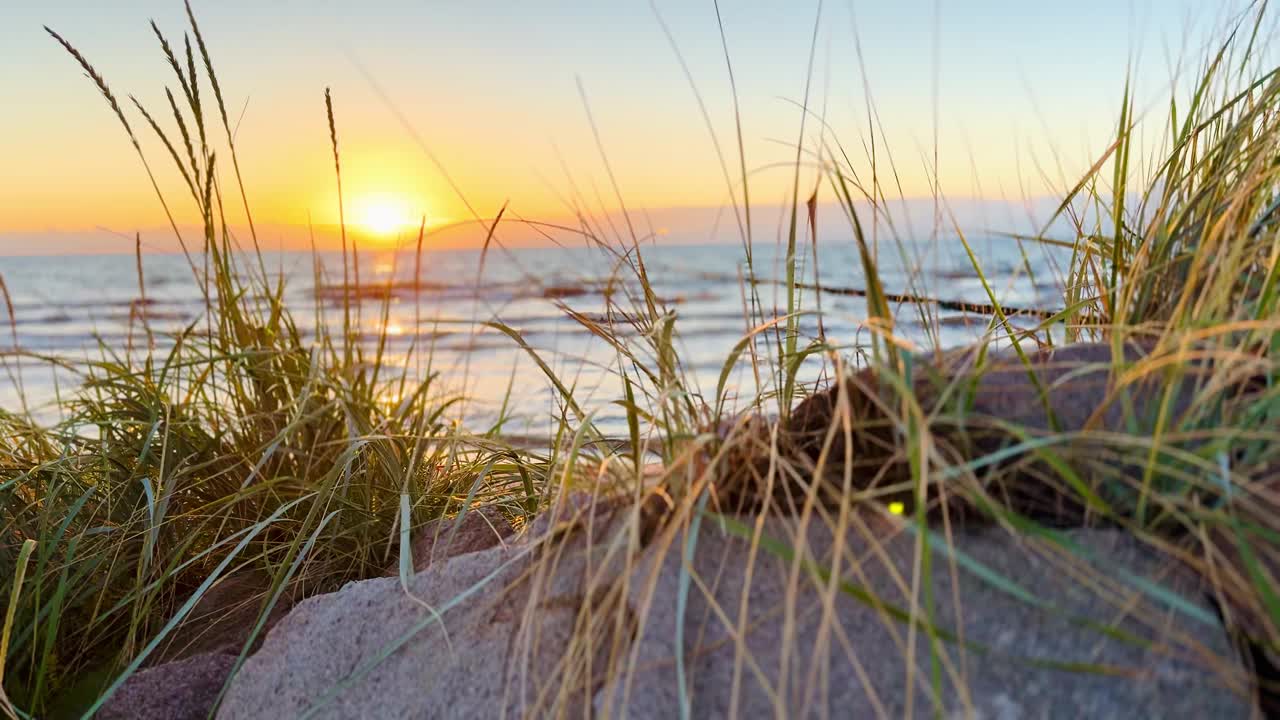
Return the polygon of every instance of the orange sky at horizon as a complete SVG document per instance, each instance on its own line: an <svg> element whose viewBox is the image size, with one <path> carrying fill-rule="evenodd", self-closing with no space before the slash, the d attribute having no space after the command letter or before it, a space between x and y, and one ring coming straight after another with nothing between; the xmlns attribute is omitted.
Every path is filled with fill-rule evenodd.
<svg viewBox="0 0 1280 720"><path fill-rule="evenodd" d="M596 215L618 210L618 193L630 209L722 207L731 192L697 101L658 20L644 3L607 8L559 0L537 13L496 2L423 9L394 1L367 12L324 4L306 14L235 0L193 3L222 84L254 221L266 229L337 224L338 200L324 107L324 87L333 87L347 225L369 237L400 238L424 217L431 228L493 215L506 204L508 217L560 221L582 208ZM825 137L843 142L856 172L870 174L868 107L875 109L878 174L890 195L976 197L1013 202L1063 192L1108 144L1131 46L1157 43L1163 33L1185 33L1191 7L1212 28L1224 11L1187 0L1181 16L1158 6L1114 30L1108 2L1084 2L1072 13L993 0L965 12L921 0L898 11L862 2L853 16L840 9L824 11L814 61L809 105L832 126ZM152 16L179 48L186 21L178 0L136 0L111 8L65 0L0 9L0 43L31 71L0 78L0 94L21 99L0 121L8 172L0 173L0 254L22 250L3 238L110 231L159 233L168 223L142 165L109 108L70 57L39 29L48 23L78 46L117 93L179 224L196 222L195 207L165 150L126 98L134 92L170 133L176 132L162 89L175 84L145 21ZM775 206L789 202L814 16L760 3L725 4L725 34L733 55L753 205ZM713 11L668 1L658 5L699 88L733 183L738 179L736 124ZM238 227L245 221L221 126L209 115L227 220ZM1146 97L1160 98L1161 61L1153 59ZM813 115L806 120L806 153L816 148L821 124ZM1103 29L1084 42L1061 35L1076 25ZM812 190L817 174L805 166L801 193ZM992 49L993 38L1006 40L1007 52Z"/></svg>

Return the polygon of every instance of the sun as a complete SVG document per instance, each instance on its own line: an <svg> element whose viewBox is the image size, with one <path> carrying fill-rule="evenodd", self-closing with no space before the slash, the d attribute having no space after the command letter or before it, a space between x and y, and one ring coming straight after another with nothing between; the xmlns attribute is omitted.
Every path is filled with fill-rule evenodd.
<svg viewBox="0 0 1280 720"><path fill-rule="evenodd" d="M369 234L385 238L393 236L407 229L414 224L413 216L409 200L402 196L386 193L375 193L359 197L355 203L353 217L355 224Z"/></svg>

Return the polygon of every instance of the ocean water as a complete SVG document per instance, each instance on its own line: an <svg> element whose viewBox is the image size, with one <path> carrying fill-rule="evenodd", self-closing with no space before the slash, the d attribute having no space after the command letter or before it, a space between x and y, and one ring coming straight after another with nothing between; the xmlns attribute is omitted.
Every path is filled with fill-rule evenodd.
<svg viewBox="0 0 1280 720"><path fill-rule="evenodd" d="M429 367L440 374L439 391L462 393L468 400L456 408L459 420L481 430L505 403L514 419L503 427L509 432L544 438L561 410L553 389L536 363L507 336L484 324L496 320L514 329L538 352L606 431L623 432L625 415L612 401L621 397L616 350L566 313L564 306L601 320L608 309L606 291L626 310L638 290L632 269L618 266L618 255L594 247L491 250L482 263L479 250L424 251L416 284L413 253L369 252L360 255L359 327L370 349L382 323L383 296L372 288L390 286L386 364L417 374ZM85 362L132 346L135 357L147 346L140 324L129 313L139 296L135 257L128 255L0 258L0 271L12 301L12 315L2 309L0 407L10 411L28 410L45 423L58 419L57 397L75 393ZM726 357L751 327L744 310L744 250L739 243L641 247L641 255L654 292L674 317L681 365L697 390L712 399ZM887 292L986 304L988 295L959 241L935 240L879 247L879 270ZM1068 258L1058 248L1020 247L1012 240L994 237L971 241L991 288L1003 305L1054 310L1062 304L1061 277ZM275 253L262 256L269 274L285 277L287 303L304 334L313 335L317 322L342 326L342 257L336 253ZM183 255L143 255L147 317L156 335L155 353L167 351L177 330L204 319L202 287ZM850 358L869 341L865 300L851 293L822 293L821 323L829 341L839 344ZM851 242L820 247L816 274L822 287L844 291L866 287L858 256ZM943 347L970 343L988 329L987 315L928 305L929 318ZM768 282L784 279L783 250L775 243L761 244L752 251L756 276ZM914 302L897 303L898 335L923 347L932 342ZM757 286L766 319L786 313L785 289L774 281ZM745 394L754 393L754 377L744 361L732 373L730 386ZM805 283L814 282L812 248L805 247L800 258ZM801 318L802 333L816 337L819 319L816 311ZM821 358L807 363L801 376L812 381L823 372ZM621 322L614 322L635 349L645 343ZM804 308L815 310L814 291L803 294Z"/></svg>

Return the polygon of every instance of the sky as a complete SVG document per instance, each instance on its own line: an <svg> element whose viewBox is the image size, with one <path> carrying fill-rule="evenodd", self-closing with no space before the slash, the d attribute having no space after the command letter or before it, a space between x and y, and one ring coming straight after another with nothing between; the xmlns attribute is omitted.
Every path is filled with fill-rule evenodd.
<svg viewBox="0 0 1280 720"><path fill-rule="evenodd" d="M226 99L249 203L266 243L298 243L300 228L336 225L339 207L324 102L325 87L332 90L342 161L345 218L373 238L400 236L421 217L431 229L494 215L506 204L508 217L556 221L583 207L599 213L650 210L662 224L726 206L730 196L712 133L738 180L734 102L712 0L543 0L538 2L423 0L192 0ZM876 111L878 174L905 197L975 198L1012 204L1060 193L1087 169L1113 136L1127 67L1136 67L1139 105L1158 107L1178 66L1194 65L1240 3L1188 0L1035 2L1008 0L840 0L824 2L720 0L720 12L737 92L753 204L774 206L790 199L806 86L810 95L805 147L811 153L825 121L827 142L840 141L858 173L868 172L868 108ZM173 132L163 88L176 86L147 22L153 19L179 48L187 25L181 0L6 0L0 14L0 254L131 251L135 232L150 250L174 249L163 209L122 129L79 67L41 28L49 25L80 49L119 96L176 218L184 226L198 217L165 151L126 98L132 93ZM215 146L229 222L243 223L228 155L223 144ZM442 229L439 242L475 242L474 233L449 240ZM806 166L802 185L812 190L812 171Z"/></svg>

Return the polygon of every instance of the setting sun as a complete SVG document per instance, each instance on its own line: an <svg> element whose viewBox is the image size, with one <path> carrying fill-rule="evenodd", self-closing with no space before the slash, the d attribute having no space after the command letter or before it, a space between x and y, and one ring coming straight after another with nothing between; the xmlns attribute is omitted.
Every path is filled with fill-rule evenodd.
<svg viewBox="0 0 1280 720"><path fill-rule="evenodd" d="M357 199L352 218L355 224L368 233L380 236L390 236L407 229L414 224L413 213L406 198L390 194L370 194Z"/></svg>

